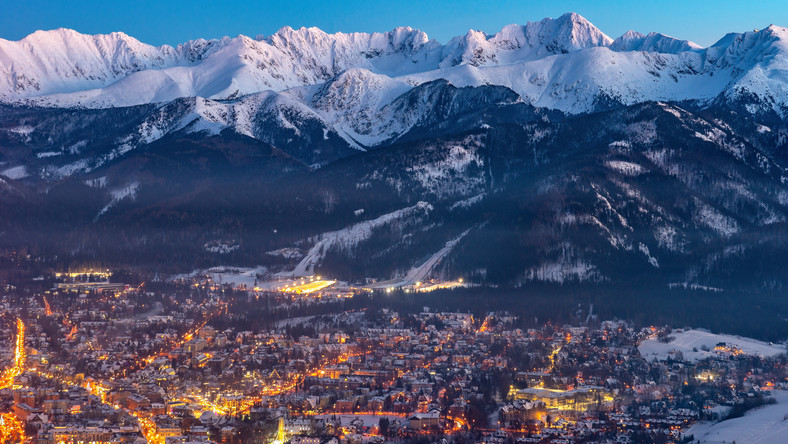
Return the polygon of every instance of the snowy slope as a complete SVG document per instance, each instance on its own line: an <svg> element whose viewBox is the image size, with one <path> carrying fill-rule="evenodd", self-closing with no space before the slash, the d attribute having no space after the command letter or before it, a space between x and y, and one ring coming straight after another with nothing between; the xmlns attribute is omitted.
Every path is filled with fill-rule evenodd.
<svg viewBox="0 0 788 444"><path fill-rule="evenodd" d="M381 281L371 285L367 288L379 289L392 288L397 288L411 286L425 280L436 267L471 230L472 229L468 229L456 237L448 241L445 246L429 257L426 261L419 265L412 267L405 276L399 279L394 279L386 281Z"/></svg>
<svg viewBox="0 0 788 444"><path fill-rule="evenodd" d="M180 98L198 97L208 100L196 102L215 110L224 106L223 116L196 110L194 116L206 121L205 128L214 131L229 127L243 134L254 134L253 118L293 122L292 114L303 115L324 125L352 146L363 148L391 141L407 132L435 103L416 103L413 111L394 104L414 86L441 79L459 87L467 86L500 85L515 91L523 101L537 106L577 114L651 101L694 102L701 108L722 102L756 115L788 116L788 30L777 26L740 34L729 34L709 48L658 33L641 34L631 30L614 41L578 14L570 13L557 18L507 26L494 35L472 30L441 45L422 32L405 26L385 33L328 34L316 28L283 28L271 36L252 38L244 36L214 40L195 40L176 46L152 47L121 33L91 36L64 29L39 31L19 41L0 40L0 102L33 104L38 106L101 108L172 102ZM260 115L262 104L270 116Z"/></svg>
<svg viewBox="0 0 788 444"><path fill-rule="evenodd" d="M706 52L707 64L712 64L717 70L728 70L733 80L723 93L726 99L733 102L740 101L746 103L746 109L753 114L766 113L773 111L783 118L788 116L788 57L788 29L772 25L765 29L727 37L731 41L729 45L718 42Z"/></svg>
<svg viewBox="0 0 788 444"><path fill-rule="evenodd" d="M311 98L307 100L322 117L332 125L337 131L366 146L371 146L394 137L403 132L401 128L390 130L379 122L387 117L381 116L380 109L409 90L411 86L401 81L360 68L355 68L343 72L321 86Z"/></svg>
<svg viewBox="0 0 788 444"><path fill-rule="evenodd" d="M0 90L5 97L28 97L46 94L69 92L103 87L134 72L151 69L162 69L176 64L178 59L175 49L168 47L156 48L142 43L122 33L89 36L64 28L51 31L38 31L19 41L0 40Z"/></svg>
<svg viewBox="0 0 788 444"><path fill-rule="evenodd" d="M560 110L571 113L594 112L599 101L610 100L627 105L648 101L666 101L691 99L710 100L723 91L729 80L722 76L692 74L703 68L703 57L695 52L686 52L675 55L644 52L614 52L607 48L600 47L563 55L552 56L517 64L478 68L461 66L412 75L407 78L414 83L444 78L458 86L477 86L489 84L505 86L517 92L524 100L537 106Z"/></svg>
<svg viewBox="0 0 788 444"><path fill-rule="evenodd" d="M653 32L646 35L630 30L611 43L610 49L617 51L639 51L665 53L674 54L687 51L696 51L703 50L701 46L693 42L685 40L681 40L662 34Z"/></svg>
<svg viewBox="0 0 788 444"><path fill-rule="evenodd" d="M306 254L292 272L284 273L286 275L301 276L313 274L315 266L320 264L326 253L332 249L348 250L362 241L368 239L377 228L400 219L428 213L432 209L429 203L419 201L416 205L385 214L371 220L363 221L340 230L321 234L315 244Z"/></svg>
<svg viewBox="0 0 788 444"><path fill-rule="evenodd" d="M788 413L788 393L782 390L771 393L777 403L748 411L741 417L714 423L703 421L694 425L683 434L686 436L693 435L695 442L702 444L734 443L745 444L780 444L785 442L786 433L788 433L788 422L785 418Z"/></svg>
<svg viewBox="0 0 788 444"><path fill-rule="evenodd" d="M645 340L638 348L642 356L648 360L657 359L664 360L674 356L676 351L681 351L685 360L692 361L698 361L715 355L713 350L717 344L724 343L728 346L738 347L743 354L756 356L771 357L786 353L785 345L773 345L749 338L729 335L715 334L702 330L694 330L678 331L671 334L674 339L666 343L661 342L655 338Z"/></svg>

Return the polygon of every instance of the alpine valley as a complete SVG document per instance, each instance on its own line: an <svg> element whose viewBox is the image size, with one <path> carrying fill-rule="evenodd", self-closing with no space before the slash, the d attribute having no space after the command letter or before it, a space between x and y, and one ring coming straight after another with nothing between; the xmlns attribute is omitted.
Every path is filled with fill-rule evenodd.
<svg viewBox="0 0 788 444"><path fill-rule="evenodd" d="M327 34L316 28L283 28L274 35L191 41L177 46L149 46L123 33L85 35L66 29L36 32L19 41L0 40L0 248L5 258L23 251L54 267L88 264L153 268L174 273L218 265L265 267L269 272L320 273L355 283L366 278L392 280L413 273L499 287L578 285L591 290L623 283L656 290L775 292L788 287L788 31L778 26L725 36L708 48L657 33L629 32L613 40L576 13L508 27L493 35L473 30L442 45L410 27L375 34Z"/></svg>

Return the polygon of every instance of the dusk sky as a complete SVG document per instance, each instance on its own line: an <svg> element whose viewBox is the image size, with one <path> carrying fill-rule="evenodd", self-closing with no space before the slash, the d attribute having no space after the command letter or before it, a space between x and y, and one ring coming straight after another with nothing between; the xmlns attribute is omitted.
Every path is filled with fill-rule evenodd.
<svg viewBox="0 0 788 444"><path fill-rule="evenodd" d="M728 0L700 1L609 1L531 0L489 2L477 0L413 2L357 0L327 1L290 0L286 1L142 0L133 2L97 0L28 0L5 3L0 21L0 38L17 40L36 30L64 27L91 34L122 31L150 44L176 44L199 37L216 38L226 35L268 35L285 25L293 27L316 26L328 32L362 32L385 31L405 25L421 29L442 43L472 28L493 34L509 23L523 24L547 17L556 17L566 12L576 12L584 16L607 34L614 38L631 29L644 33L655 31L709 46L728 32L742 32L775 24L788 27L788 6L784 0L769 0L746 2Z"/></svg>

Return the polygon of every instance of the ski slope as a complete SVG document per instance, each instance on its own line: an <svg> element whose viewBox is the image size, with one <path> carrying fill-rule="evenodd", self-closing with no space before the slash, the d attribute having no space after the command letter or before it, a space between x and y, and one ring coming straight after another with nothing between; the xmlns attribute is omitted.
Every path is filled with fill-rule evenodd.
<svg viewBox="0 0 788 444"><path fill-rule="evenodd" d="M314 269L322 260L330 249L336 248L346 250L369 238L375 229L399 219L428 212L433 208L427 202L419 202L415 205L382 215L374 219L361 222L337 231L325 233L318 236L318 240L294 269L293 271L279 274L293 276L308 276L314 274Z"/></svg>
<svg viewBox="0 0 788 444"><path fill-rule="evenodd" d="M379 282L367 287L373 289L405 287L414 285L424 280L430 273L441 261L459 242L463 237L469 233L471 229L468 229L455 238L447 242L444 247L435 253L421 265L411 268L404 278Z"/></svg>

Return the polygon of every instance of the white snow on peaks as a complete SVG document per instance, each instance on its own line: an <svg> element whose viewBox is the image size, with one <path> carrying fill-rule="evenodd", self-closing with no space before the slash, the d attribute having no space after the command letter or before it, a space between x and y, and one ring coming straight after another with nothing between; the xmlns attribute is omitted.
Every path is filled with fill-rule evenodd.
<svg viewBox="0 0 788 444"><path fill-rule="evenodd" d="M640 51L664 53L670 53L674 54L687 51L696 51L704 49L699 45L690 41L677 39L663 34L653 32L646 35L630 30L611 43L610 49L617 51Z"/></svg>
<svg viewBox="0 0 788 444"><path fill-rule="evenodd" d="M539 22L529 22L525 26L509 25L493 36L488 36L480 31L470 31L464 36L453 38L444 49L440 67L445 68L462 64L468 64L473 66L496 65L504 65L542 58L552 55L569 53L592 47L609 46L613 41L579 14L567 13L556 19L546 18Z"/></svg>
<svg viewBox="0 0 788 444"><path fill-rule="evenodd" d="M411 86L401 81L360 68L353 68L345 71L333 78L318 89L311 99L311 103L324 120L333 125L335 129L363 145L368 146L390 139L402 133L405 128L380 124L392 120L394 116L380 109L410 89Z"/></svg>
<svg viewBox="0 0 788 444"><path fill-rule="evenodd" d="M44 106L105 107L167 102L184 96L226 101L268 91L287 93L334 124L337 132L366 146L385 140L400 127L374 128L378 113L410 87L436 79L445 79L457 86L501 85L516 91L527 103L571 113L589 112L606 103L632 104L647 101L676 101L693 100L708 103L717 98L743 102L750 112L788 114L788 30L775 26L741 34L729 34L709 48L658 33L642 34L631 31L613 40L578 14L572 13L522 25L509 25L493 35L473 30L442 45L418 30L405 27L382 33L344 33L328 34L316 28L283 28L271 36L254 38L243 36L213 40L197 39L177 46L152 47L122 33L90 36L64 29L39 31L19 41L0 40L0 102L29 102Z"/></svg>
<svg viewBox="0 0 788 444"><path fill-rule="evenodd" d="M394 76L419 71L424 63L437 68L440 45L428 39L423 32L407 28L399 28L387 33L327 34L316 28L293 29L286 27L270 37L258 40L242 36L211 41L199 40L186 43L175 48L164 46L158 48L143 44L121 33L104 36L88 36L69 30L41 31L17 42L0 40L0 98L13 99L55 95L35 102L44 105L118 106L167 101L177 98L198 96L215 99L229 99L267 90L281 91L289 88L323 83L348 68L359 67Z"/></svg>
<svg viewBox="0 0 788 444"><path fill-rule="evenodd" d="M85 35L63 28L51 31L38 31L19 41L0 40L0 91L6 94L27 97L58 92L68 92L103 87L134 72L149 69L159 69L174 65L177 61L176 51L170 47L154 48L120 32L104 35Z"/></svg>

